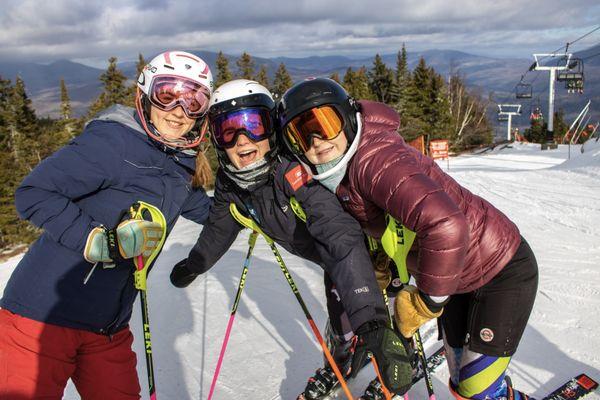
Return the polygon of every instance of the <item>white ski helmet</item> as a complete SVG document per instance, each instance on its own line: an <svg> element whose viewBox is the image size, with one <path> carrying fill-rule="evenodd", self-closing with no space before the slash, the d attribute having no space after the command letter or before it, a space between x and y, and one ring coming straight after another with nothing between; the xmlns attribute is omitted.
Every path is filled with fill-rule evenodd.
<svg viewBox="0 0 600 400"><path fill-rule="evenodd" d="M214 86L212 74L207 63L199 57L193 54L181 51L168 51L158 55L148 63L138 77L137 85L136 108L145 130L150 137L169 147L181 149L196 147L204 137L207 131L207 123L206 114ZM162 136L150 121L150 110L152 105L167 112L181 105L187 117L197 119L192 130L181 138L174 140L168 140ZM165 97L165 89L170 92Z"/></svg>
<svg viewBox="0 0 600 400"><path fill-rule="evenodd" d="M275 129L276 118L275 114L276 105L271 93L267 88L255 81L244 79L236 79L219 86L214 92L210 100L210 106L208 114L211 132L211 140L215 148L220 165L224 166L231 162L223 149L234 145L238 136L242 133L252 140L257 141L269 139L270 149L265 156L268 163L273 159L277 152ZM238 130L233 135L222 131L221 124L227 125L228 118L235 118L247 120L250 113L254 114L252 118L259 118L263 121L255 132L250 125ZM248 114L243 116L239 114Z"/></svg>

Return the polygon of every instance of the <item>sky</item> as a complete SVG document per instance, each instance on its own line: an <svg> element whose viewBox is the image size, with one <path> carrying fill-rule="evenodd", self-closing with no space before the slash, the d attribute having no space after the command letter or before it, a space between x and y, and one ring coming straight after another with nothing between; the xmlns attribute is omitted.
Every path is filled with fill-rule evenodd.
<svg viewBox="0 0 600 400"><path fill-rule="evenodd" d="M396 53L405 42L409 52L433 49L450 49L503 58L530 58L532 53L553 51L600 25L600 3L596 0L499 0L428 0L417 2L406 0L374 0L355 2L344 0L297 0L293 2L274 0L243 1L239 0L93 0L84 2L79 0L0 0L0 62L22 61L47 62L59 59L69 59L104 65L109 56L116 56L121 61L135 60L140 52L147 58L169 49L221 51L236 56L245 51L260 57L327 55L370 56L376 53ZM600 42L600 31L578 43L580 50Z"/></svg>

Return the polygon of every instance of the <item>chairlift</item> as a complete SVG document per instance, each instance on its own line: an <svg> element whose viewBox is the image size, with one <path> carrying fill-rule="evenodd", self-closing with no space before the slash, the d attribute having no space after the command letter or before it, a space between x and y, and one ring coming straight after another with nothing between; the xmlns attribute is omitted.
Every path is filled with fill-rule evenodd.
<svg viewBox="0 0 600 400"><path fill-rule="evenodd" d="M530 121L535 122L542 122L543 120L543 116L541 104L539 96L534 100L532 100L531 104Z"/></svg>
<svg viewBox="0 0 600 400"><path fill-rule="evenodd" d="M503 122L508 121L509 119L508 115L503 114L499 114L497 118L498 121Z"/></svg>
<svg viewBox="0 0 600 400"><path fill-rule="evenodd" d="M530 114L530 120L536 122L543 121L543 115L541 109L542 108L538 106L536 107L532 107L532 110Z"/></svg>
<svg viewBox="0 0 600 400"><path fill-rule="evenodd" d="M517 99L527 99L532 98L532 85L527 83L520 82L516 85L515 90Z"/></svg>
<svg viewBox="0 0 600 400"><path fill-rule="evenodd" d="M565 87L569 93L583 93L584 85L584 67L583 60L579 58L571 58L565 70L558 71L557 76L557 81L565 81Z"/></svg>

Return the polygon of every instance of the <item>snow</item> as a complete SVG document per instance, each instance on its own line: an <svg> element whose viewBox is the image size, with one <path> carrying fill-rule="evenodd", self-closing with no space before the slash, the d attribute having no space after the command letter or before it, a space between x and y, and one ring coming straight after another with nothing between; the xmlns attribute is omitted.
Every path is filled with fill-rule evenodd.
<svg viewBox="0 0 600 400"><path fill-rule="evenodd" d="M509 370L515 386L539 399L572 376L584 372L596 380L600 380L600 337L597 333L599 326L600 284L600 144L595 139L582 146L561 146L557 149L541 151L538 144L516 144L475 155L464 155L451 159L449 172L458 182L490 201L514 221L535 252L540 269L539 291L530 321ZM176 289L168 283L171 267L186 256L202 227L181 218L166 244L149 281L148 295L158 399L207 399L216 363L247 250L248 232L241 233L230 251L207 273L185 289ZM306 320L265 241L258 239L215 394L213 399L294 399L303 388L307 378L320 364L322 359ZM317 325L323 328L326 316L321 270L315 265L293 256L281 249L282 255ZM132 322L143 399L148 397L139 308L136 304ZM441 400L452 399L447 389L448 372L445 363L433 376L436 397ZM431 353L439 346L435 326L429 323L422 331L426 352ZM0 265L0 291L4 286L20 257L15 257ZM371 377L373 371L364 370L351 388L357 397ZM424 383L420 382L409 391L411 399L424 399L428 396ZM65 399L79 399L71 383L65 393ZM600 399L600 394L594 393L585 399ZM441 159L438 164L446 171L447 162Z"/></svg>

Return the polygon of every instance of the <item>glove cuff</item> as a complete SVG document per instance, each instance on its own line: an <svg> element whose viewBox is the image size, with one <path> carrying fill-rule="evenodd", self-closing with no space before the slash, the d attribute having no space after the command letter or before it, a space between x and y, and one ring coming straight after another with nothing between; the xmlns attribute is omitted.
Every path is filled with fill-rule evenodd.
<svg viewBox="0 0 600 400"><path fill-rule="evenodd" d="M424 298L420 293L415 295L415 300L414 305L419 314L426 317L431 319L439 317L442 313L443 309L443 304L442 306L432 307L430 308L429 304L425 300Z"/></svg>

